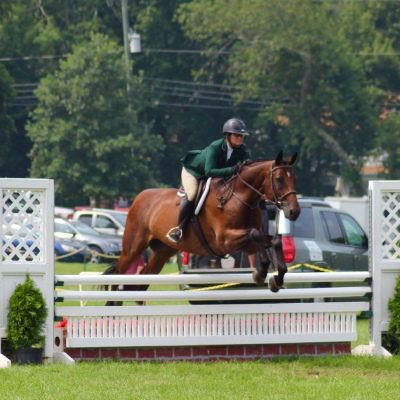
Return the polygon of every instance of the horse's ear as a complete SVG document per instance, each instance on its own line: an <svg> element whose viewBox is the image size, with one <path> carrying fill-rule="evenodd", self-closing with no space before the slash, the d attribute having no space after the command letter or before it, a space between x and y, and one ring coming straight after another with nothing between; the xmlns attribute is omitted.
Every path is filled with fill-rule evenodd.
<svg viewBox="0 0 400 400"><path fill-rule="evenodd" d="M288 162L290 166L291 165L294 165L295 161L296 162L298 155L298 154L296 151L291 157Z"/></svg>
<svg viewBox="0 0 400 400"><path fill-rule="evenodd" d="M275 161L275 165L280 165L282 163L283 157L283 151L281 150L277 155Z"/></svg>

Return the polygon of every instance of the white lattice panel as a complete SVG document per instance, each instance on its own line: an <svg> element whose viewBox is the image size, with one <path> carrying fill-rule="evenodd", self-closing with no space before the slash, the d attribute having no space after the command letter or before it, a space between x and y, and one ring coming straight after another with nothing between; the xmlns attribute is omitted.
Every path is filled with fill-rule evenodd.
<svg viewBox="0 0 400 400"><path fill-rule="evenodd" d="M372 303L373 315L371 327L371 336L372 352L377 354L382 353L381 338L381 333L388 330L389 326L390 316L388 308L388 303L394 292L397 277L400 271L400 181L369 181L369 188L370 214L370 242L369 240L370 270L372 273L372 286L373 292Z"/></svg>
<svg viewBox="0 0 400 400"><path fill-rule="evenodd" d="M1 194L2 214L2 236L1 255L4 261L15 262L43 262L44 252L44 231L43 216L44 196L43 191L36 191L21 189L3 189Z"/></svg>
<svg viewBox="0 0 400 400"><path fill-rule="evenodd" d="M400 192L381 192L381 230L382 259L390 259L395 260L400 258Z"/></svg>

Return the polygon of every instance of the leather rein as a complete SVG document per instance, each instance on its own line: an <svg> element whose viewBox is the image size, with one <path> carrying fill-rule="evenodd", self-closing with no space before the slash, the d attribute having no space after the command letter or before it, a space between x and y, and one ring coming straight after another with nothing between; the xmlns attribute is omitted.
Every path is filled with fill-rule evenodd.
<svg viewBox="0 0 400 400"><path fill-rule="evenodd" d="M278 197L273 178L273 174L276 170L283 169L292 169L292 165L282 165L273 167L269 173L270 178L271 182L271 186L273 197L272 203L276 205L280 209L282 208L284 199L291 194L297 194L297 192L293 190L289 191L282 195ZM242 178L239 171L232 177L238 177L240 181L244 184L254 192L261 198L266 198L265 194L260 191L264 184L266 178L265 176L259 190L257 189ZM245 201L232 189L232 195L236 198L243 204L252 210L258 207L259 200L258 198L256 202L253 206L249 204Z"/></svg>

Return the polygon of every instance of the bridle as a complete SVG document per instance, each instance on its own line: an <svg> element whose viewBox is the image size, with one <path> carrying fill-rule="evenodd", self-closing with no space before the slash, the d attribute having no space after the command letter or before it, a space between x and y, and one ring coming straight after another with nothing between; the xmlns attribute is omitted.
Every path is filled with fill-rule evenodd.
<svg viewBox="0 0 400 400"><path fill-rule="evenodd" d="M292 165L280 165L272 168L268 175L270 176L273 199L271 202L276 205L281 210L283 206L283 200L287 197L292 194L296 194L298 193L294 190L289 191L280 196L277 195L277 191L274 183L273 176L274 172L280 169L293 169ZM240 174L239 170L233 177L238 177L240 181L254 192L261 198L266 198L265 194L260 191L264 184L265 180L267 177L266 175L259 189L256 188L243 179ZM254 206L250 205L242 199L232 189L232 195L236 197L240 202L246 206L251 209L255 209L258 205L259 200L258 198Z"/></svg>
<svg viewBox="0 0 400 400"><path fill-rule="evenodd" d="M273 178L273 172L279 169L293 169L292 165L279 165L281 166L276 166L272 168L270 172L272 193L274 199L273 201L276 206L281 209L282 207L282 202L285 198L291 194L297 194L296 190L292 190L287 192L281 196L280 197L276 195L276 190Z"/></svg>

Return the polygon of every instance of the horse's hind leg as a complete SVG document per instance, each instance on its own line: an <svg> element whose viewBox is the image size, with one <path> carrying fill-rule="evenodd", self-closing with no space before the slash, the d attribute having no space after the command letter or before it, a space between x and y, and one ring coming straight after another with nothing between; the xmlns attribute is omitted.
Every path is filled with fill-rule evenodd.
<svg viewBox="0 0 400 400"><path fill-rule="evenodd" d="M281 236L276 234L272 241L272 250L273 256L272 254L273 265L277 267L278 274L271 277L269 281L269 286L270 290L274 292L278 292L281 287L282 289L284 282L284 276L287 271L287 267L285 262L283 258L283 252Z"/></svg>
<svg viewBox="0 0 400 400"><path fill-rule="evenodd" d="M113 261L108 268L104 271L102 275L114 275L116 272L116 261ZM118 306L122 305L122 301L114 301L108 300L105 305L108 306ZM113 291L117 290L117 288L114 284L114 286L111 286L111 290ZM105 285L104 288L104 290L109 290L109 286Z"/></svg>
<svg viewBox="0 0 400 400"><path fill-rule="evenodd" d="M109 268L104 274L127 274L131 273L129 270L130 267L135 260L143 254L146 249L148 244L147 233L144 229L141 231L136 231L134 235L127 235L127 238L124 234L123 243L123 247L122 252L119 258L115 264L113 271ZM118 286L113 285L111 288L112 291L135 290L137 287L125 286L122 285ZM107 301L105 305L108 306L119 306L124 303L121 301Z"/></svg>
<svg viewBox="0 0 400 400"><path fill-rule="evenodd" d="M152 253L147 264L145 266L141 273L142 274L159 274L167 261L173 256L177 253L177 250L170 247L155 239L151 244ZM142 285L139 290L147 290L148 286L147 284L146 286Z"/></svg>

